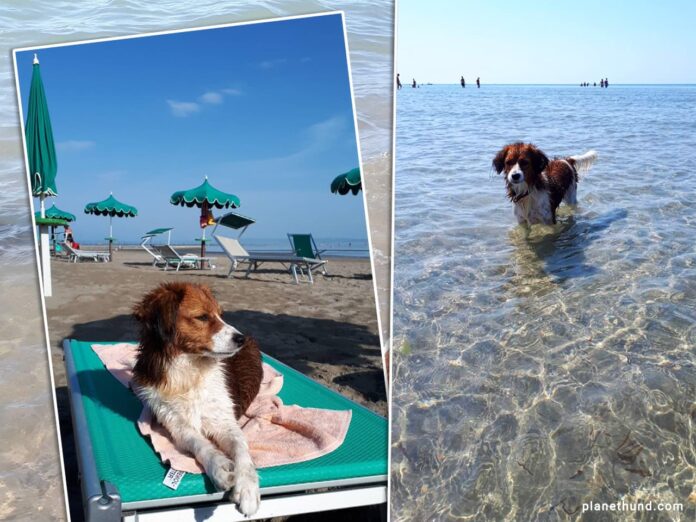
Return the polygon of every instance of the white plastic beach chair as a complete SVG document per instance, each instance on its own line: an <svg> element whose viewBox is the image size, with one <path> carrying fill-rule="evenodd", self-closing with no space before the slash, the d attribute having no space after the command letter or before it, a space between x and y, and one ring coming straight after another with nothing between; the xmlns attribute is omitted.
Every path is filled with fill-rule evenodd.
<svg viewBox="0 0 696 522"><path fill-rule="evenodd" d="M90 251L80 249L76 249L64 241L61 245L67 250L69 261L76 263L77 262L86 259L94 261L101 261L105 262L109 261L110 256L108 252Z"/></svg>
<svg viewBox="0 0 696 522"><path fill-rule="evenodd" d="M231 262L231 266L227 277L231 277L233 273L242 262L248 264L245 277L249 277L250 273L256 270L264 263L276 263L281 265L288 270L292 275L295 283L299 284L298 270L304 275L303 267L307 272L308 282L313 284L312 268L318 266L315 259L305 258L296 256L291 253L257 253L251 254L240 244L239 240L216 234L212 235Z"/></svg>
<svg viewBox="0 0 696 522"><path fill-rule="evenodd" d="M164 262L164 270L167 270L169 266L175 266L177 272L182 268L200 268L201 262L206 261L210 267L212 259L208 257L201 257L195 254L186 254L182 255L177 252L172 246L167 244L168 245L149 245L161 258Z"/></svg>

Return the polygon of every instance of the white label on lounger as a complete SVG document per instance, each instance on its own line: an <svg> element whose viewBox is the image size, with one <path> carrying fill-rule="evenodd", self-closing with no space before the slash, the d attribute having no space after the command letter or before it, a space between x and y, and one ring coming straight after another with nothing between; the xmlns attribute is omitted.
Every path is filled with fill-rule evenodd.
<svg viewBox="0 0 696 522"><path fill-rule="evenodd" d="M170 468L167 473L163 481L163 484L171 489L176 490L186 473L172 468Z"/></svg>

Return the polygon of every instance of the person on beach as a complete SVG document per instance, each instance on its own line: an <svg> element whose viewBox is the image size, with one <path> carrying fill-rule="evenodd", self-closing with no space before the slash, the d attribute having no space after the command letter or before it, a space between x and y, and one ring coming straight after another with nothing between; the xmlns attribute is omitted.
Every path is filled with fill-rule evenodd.
<svg viewBox="0 0 696 522"><path fill-rule="evenodd" d="M608 88L609 85L608 78L605 78L604 82L604 86Z"/></svg>
<svg viewBox="0 0 696 522"><path fill-rule="evenodd" d="M476 81L477 87L478 88L480 88L480 77L477 77Z"/></svg>
<svg viewBox="0 0 696 522"><path fill-rule="evenodd" d="M465 80L463 76L461 76L460 83L463 89L464 87L465 89L466 84Z"/></svg>
<svg viewBox="0 0 696 522"><path fill-rule="evenodd" d="M416 88L417 86L417 84L415 78L414 78L412 82L412 88Z"/></svg>
<svg viewBox="0 0 696 522"><path fill-rule="evenodd" d="M399 75L397 72L396 83L397 85L397 89L401 89L402 87L402 86Z"/></svg>
<svg viewBox="0 0 696 522"><path fill-rule="evenodd" d="M73 232L70 226L66 225L64 228L65 242L67 244L71 247L75 249L79 249L80 248L80 244L74 240Z"/></svg>
<svg viewBox="0 0 696 522"><path fill-rule="evenodd" d="M603 77L600 81L600 87L603 88L604 86L604 81Z"/></svg>

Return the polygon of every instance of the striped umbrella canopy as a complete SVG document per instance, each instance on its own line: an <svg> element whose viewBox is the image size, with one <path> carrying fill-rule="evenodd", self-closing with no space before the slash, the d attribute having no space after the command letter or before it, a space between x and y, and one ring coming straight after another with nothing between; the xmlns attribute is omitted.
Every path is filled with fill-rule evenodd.
<svg viewBox="0 0 696 522"><path fill-rule="evenodd" d="M104 216L109 216L109 237L107 238L109 242L109 247L110 261L112 258L112 252L113 236L112 221L113 217L136 217L138 213L137 208L118 201L111 193L108 198L102 201L89 203L85 206L84 211L87 214L99 215Z"/></svg>
<svg viewBox="0 0 696 522"><path fill-rule="evenodd" d="M46 196L54 196L58 194L55 181L57 170L57 164L55 148L48 108L37 55L35 53L34 57L32 77L29 96L27 118L25 127L26 147L31 185L32 195L43 199Z"/></svg>
<svg viewBox="0 0 696 522"><path fill-rule="evenodd" d="M228 208L238 208L240 205L240 200L236 195L221 191L210 184L206 175L204 182L200 185L192 189L179 191L173 193L170 198L170 203L173 205L192 207L196 206L202 209L200 220L201 228L203 228L203 232L201 240L201 257L205 257L205 228L209 222L209 208L214 207L219 209ZM201 268L203 268L204 263L201 263Z"/></svg>
<svg viewBox="0 0 696 522"><path fill-rule="evenodd" d="M355 168L345 173L341 174L334 179L331 184L331 192L335 194L345 195L351 192L356 196L362 187L361 178L361 173L359 168Z"/></svg>

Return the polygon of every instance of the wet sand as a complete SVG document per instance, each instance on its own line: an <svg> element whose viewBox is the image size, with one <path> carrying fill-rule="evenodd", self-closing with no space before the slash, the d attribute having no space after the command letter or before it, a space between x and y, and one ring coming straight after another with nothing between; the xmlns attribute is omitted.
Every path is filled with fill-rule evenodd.
<svg viewBox="0 0 696 522"><path fill-rule="evenodd" d="M186 281L210 285L225 311L224 320L241 331L257 338L263 351L326 386L386 417L387 407L372 277L369 260L331 259L327 264L327 277L317 273L313 286L305 282L294 284L291 276L276 265L265 265L246 279L242 270L230 279L226 278L229 262L224 255L213 255L216 268L209 270L164 271L151 266L149 254L141 251L122 250L115 254L113 263L82 262L77 264L57 259L52 262L54 295L46 301L49 334L71 513L81 520L80 497L63 357L63 339L73 338L85 341L137 341L137 326L131 315L132 307L144 293L163 281Z"/></svg>

